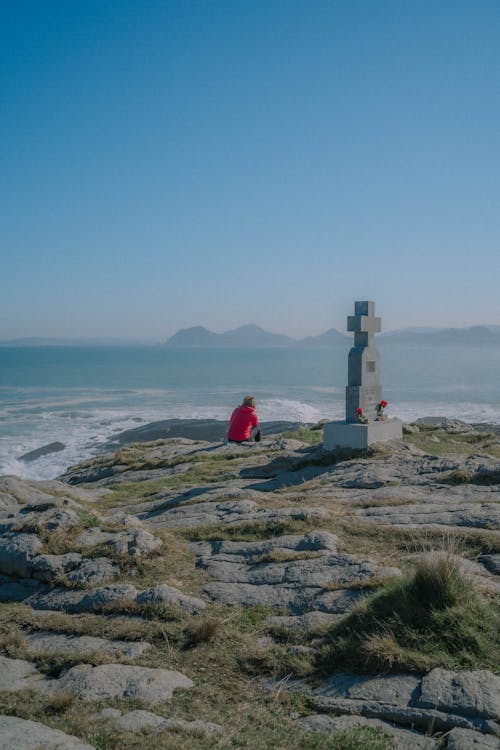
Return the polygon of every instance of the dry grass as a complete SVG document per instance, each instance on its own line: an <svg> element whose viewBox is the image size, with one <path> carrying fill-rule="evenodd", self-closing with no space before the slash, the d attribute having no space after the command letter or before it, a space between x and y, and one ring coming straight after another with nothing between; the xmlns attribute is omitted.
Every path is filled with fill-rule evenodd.
<svg viewBox="0 0 500 750"><path fill-rule="evenodd" d="M463 573L451 555L443 554L420 559L413 570L400 579L392 579L375 594L361 601L349 615L332 628L329 643L323 655L322 670L343 670L377 673L383 671L410 671L425 672L437 666L453 669L497 669L500 662L500 610L495 602L479 593L473 583Z"/></svg>

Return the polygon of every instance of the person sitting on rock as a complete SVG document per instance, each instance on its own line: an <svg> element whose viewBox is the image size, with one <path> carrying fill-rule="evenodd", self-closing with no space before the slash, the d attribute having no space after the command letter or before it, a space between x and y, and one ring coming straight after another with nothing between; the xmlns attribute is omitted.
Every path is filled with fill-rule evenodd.
<svg viewBox="0 0 500 750"><path fill-rule="evenodd" d="M261 438L261 433L258 426L259 422L255 409L255 398L252 396L246 396L243 400L242 405L237 407L233 412L231 416L227 437L229 442L243 443L251 441L260 442Z"/></svg>

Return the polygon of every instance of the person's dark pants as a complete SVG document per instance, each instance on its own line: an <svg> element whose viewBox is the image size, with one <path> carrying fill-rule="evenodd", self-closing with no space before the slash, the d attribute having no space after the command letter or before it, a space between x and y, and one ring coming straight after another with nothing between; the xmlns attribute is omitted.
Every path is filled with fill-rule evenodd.
<svg viewBox="0 0 500 750"><path fill-rule="evenodd" d="M228 442L233 443L241 444L251 442L253 441L249 439L247 440L242 441L232 440L228 440ZM261 442L261 433L260 428L253 439L256 442Z"/></svg>

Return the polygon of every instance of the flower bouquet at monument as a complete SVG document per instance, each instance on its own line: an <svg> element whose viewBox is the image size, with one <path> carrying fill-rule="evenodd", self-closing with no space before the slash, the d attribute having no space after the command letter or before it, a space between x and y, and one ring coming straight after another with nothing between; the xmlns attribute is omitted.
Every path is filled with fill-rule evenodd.
<svg viewBox="0 0 500 750"><path fill-rule="evenodd" d="M384 411L388 404L388 402L382 399L377 405L376 409L377 413L376 421L383 421L387 420L387 416L385 415Z"/></svg>
<svg viewBox="0 0 500 750"><path fill-rule="evenodd" d="M363 410L360 406L356 410L357 417L357 421L362 424L364 424L368 423L368 419L366 415L364 415Z"/></svg>

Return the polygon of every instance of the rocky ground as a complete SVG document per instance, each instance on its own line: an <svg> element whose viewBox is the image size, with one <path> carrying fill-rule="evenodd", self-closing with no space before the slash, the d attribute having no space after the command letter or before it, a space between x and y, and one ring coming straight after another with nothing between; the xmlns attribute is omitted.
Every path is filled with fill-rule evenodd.
<svg viewBox="0 0 500 750"><path fill-rule="evenodd" d="M67 750L161 748L329 748L333 750L401 748L493 749L499 747L500 693L497 598L500 588L500 435L447 420L437 424L407 425L403 442L381 446L361 456L323 454L320 430L302 430L266 437L261 444L239 446L176 438L134 444L69 469L59 481L39 482L0 477L0 748ZM365 644L358 628L386 596L404 600L408 578L420 561L459 573L473 591L463 616L471 619L466 636L451 638L450 632L462 633L458 605L442 604L442 644L430 633L406 646L389 634L392 612L386 609ZM359 638L350 653L346 645L351 637Z"/></svg>

